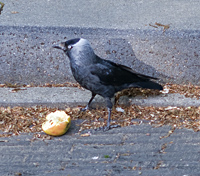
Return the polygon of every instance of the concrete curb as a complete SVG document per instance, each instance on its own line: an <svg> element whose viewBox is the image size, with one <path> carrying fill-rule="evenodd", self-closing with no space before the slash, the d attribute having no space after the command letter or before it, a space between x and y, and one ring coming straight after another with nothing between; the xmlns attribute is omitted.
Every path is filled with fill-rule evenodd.
<svg viewBox="0 0 200 176"><path fill-rule="evenodd" d="M22 90L15 92L13 88L0 88L0 106L30 106L41 105L49 107L55 107L62 108L80 106L85 106L88 102L91 96L90 91L84 89L84 90L74 87L51 87L53 88L45 87L31 87L29 88L22 88ZM157 96L150 96L147 98L140 96L132 97L122 96L119 100L119 104L134 104L144 106L183 106L185 107L190 106L200 106L200 100L193 98L187 98L183 95L177 94L162 94ZM95 106L105 106L104 100L101 96L96 96L92 105Z"/></svg>

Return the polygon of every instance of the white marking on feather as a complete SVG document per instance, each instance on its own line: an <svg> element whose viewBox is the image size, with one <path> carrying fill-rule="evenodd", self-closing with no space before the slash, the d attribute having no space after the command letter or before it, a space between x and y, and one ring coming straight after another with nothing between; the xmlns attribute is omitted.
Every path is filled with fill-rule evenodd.
<svg viewBox="0 0 200 176"><path fill-rule="evenodd" d="M84 66L91 64L93 62L93 58L95 58L95 54L88 40L81 38L78 42L71 46L74 47L70 50L70 54L71 56L69 57L73 58L74 61L77 65Z"/></svg>
<svg viewBox="0 0 200 176"><path fill-rule="evenodd" d="M78 42L71 46L79 46L88 45L89 44L90 45L89 41L85 39L81 38Z"/></svg>

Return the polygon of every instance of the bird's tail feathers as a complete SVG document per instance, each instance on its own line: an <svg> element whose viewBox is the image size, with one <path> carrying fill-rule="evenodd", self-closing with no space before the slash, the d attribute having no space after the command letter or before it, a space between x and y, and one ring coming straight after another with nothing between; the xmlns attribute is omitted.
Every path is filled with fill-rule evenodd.
<svg viewBox="0 0 200 176"><path fill-rule="evenodd" d="M130 85L131 88L132 86L135 87L143 88L152 89L163 90L163 87L159 84L155 82L151 81L148 81L144 82L139 82L133 85Z"/></svg>

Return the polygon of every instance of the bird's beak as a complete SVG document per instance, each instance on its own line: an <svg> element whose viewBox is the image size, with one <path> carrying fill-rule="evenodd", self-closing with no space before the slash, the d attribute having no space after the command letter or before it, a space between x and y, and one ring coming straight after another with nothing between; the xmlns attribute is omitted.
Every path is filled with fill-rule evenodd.
<svg viewBox="0 0 200 176"><path fill-rule="evenodd" d="M51 46L54 48L60 49L64 51L68 50L67 49L64 42L61 43L57 45L58 44Z"/></svg>

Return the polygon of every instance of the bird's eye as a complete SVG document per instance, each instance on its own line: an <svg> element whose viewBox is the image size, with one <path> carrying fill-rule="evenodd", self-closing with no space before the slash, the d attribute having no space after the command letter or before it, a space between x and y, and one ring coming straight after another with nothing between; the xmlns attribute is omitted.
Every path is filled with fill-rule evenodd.
<svg viewBox="0 0 200 176"><path fill-rule="evenodd" d="M71 50L73 47L74 46L68 45L68 50Z"/></svg>

